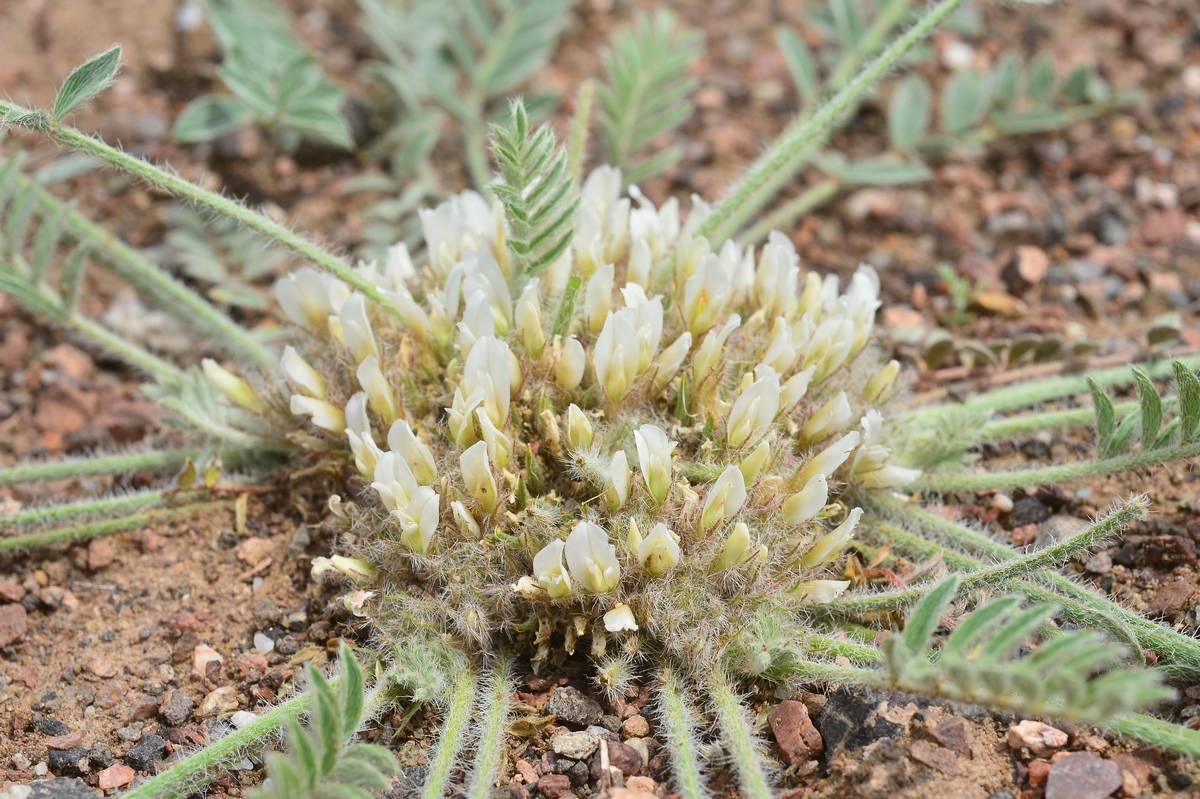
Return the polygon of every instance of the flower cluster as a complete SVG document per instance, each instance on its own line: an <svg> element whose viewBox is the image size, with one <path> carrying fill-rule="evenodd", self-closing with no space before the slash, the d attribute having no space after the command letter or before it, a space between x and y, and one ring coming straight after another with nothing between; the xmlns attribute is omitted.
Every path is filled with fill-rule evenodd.
<svg viewBox="0 0 1200 799"><path fill-rule="evenodd" d="M361 480L351 481L355 502L337 502L336 512L357 525L352 538L386 597L376 619L398 626L429 625L484 641L500 635L546 658L590 634L596 654L619 634L630 651L646 645L686 658L720 649L740 621L765 608L793 608L834 598L849 585L834 568L862 513L844 502L854 491L891 488L915 480L916 471L891 463L882 414L899 374L897 362L881 364L870 345L880 286L872 268L860 267L842 292L838 278L803 271L791 241L775 232L759 252L696 235L710 208L696 198L685 223L673 198L657 208L634 187L622 198L620 172L602 167L582 187L572 247L536 275L524 272L507 245L504 211L469 191L421 215L427 258L418 268L403 244L391 248L385 263L357 267L389 304L385 308L332 277L304 268L280 281L275 292L288 318L306 334L286 349L280 367L294 394L274 403L214 364L205 366L212 384L241 407L269 416L277 407L308 423L288 434L316 454L343 453Z"/></svg>

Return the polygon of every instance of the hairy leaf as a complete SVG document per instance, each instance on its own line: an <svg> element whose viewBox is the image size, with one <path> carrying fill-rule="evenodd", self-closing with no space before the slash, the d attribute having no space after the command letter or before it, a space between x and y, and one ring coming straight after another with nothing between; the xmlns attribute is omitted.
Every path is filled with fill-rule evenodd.
<svg viewBox="0 0 1200 799"><path fill-rule="evenodd" d="M1141 442L1142 448L1148 450L1153 448L1159 434L1163 418L1162 401L1155 386L1143 369L1135 366L1132 370L1137 384L1141 414Z"/></svg>
<svg viewBox="0 0 1200 799"><path fill-rule="evenodd" d="M114 46L108 50L93 57L73 70L64 82L58 93L53 106L52 117L55 122L59 122L81 105L97 95L112 83L119 69L122 52L120 46Z"/></svg>
<svg viewBox="0 0 1200 799"><path fill-rule="evenodd" d="M1106 457L1110 451L1114 434L1115 424L1115 413L1112 401L1100 385L1092 378L1088 376L1087 381L1090 387L1096 416L1097 444L1097 452L1100 457Z"/></svg>

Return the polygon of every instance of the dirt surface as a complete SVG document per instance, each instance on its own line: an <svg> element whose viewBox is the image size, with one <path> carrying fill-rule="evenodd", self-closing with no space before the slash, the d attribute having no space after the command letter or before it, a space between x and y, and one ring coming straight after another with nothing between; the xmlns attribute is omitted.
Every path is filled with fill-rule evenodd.
<svg viewBox="0 0 1200 799"><path fill-rule="evenodd" d="M1168 310L1182 314L1182 348L1200 348L1200 34L1191 0L1136 4L1092 0L1055 9L988 6L984 11L986 36L968 39L981 66L1010 44L1049 51L1061 69L1094 58L1114 86L1142 86L1147 99L1138 107L1056 133L1005 141L937 166L933 182L902 189L862 189L841 195L790 231L808 268L847 274L862 260L881 270L886 304L880 321L901 353L921 356L923 337L942 320L960 341L1000 342L1027 335L1098 345L1099 355L1121 361L1145 355L1147 323ZM303 661L321 661L339 637L365 636L328 588L310 585L308 560L330 549L319 511L302 515L288 486L253 496L243 530L229 505L86 544L57 546L0 562L0 790L36 777L76 778L91 785L119 785L169 763L223 732L238 710L260 710L289 693ZM211 37L203 30L177 30L175 3L11 0L0 5L0 84L14 100L45 103L71 64L120 40L129 63L116 85L76 122L146 157L169 161L182 175L265 204L325 241L349 249L359 243L365 202L339 193L364 168L350 158L312 163L283 156L255 133L189 149L167 140L170 122L188 100L209 88L215 62ZM1017 719L882 696L834 692L756 697L757 724L782 768L789 732L813 744L782 772L789 798L855 796L1000 798L1081 797L1086 778L1120 780L1102 796L1200 795L1200 770L1165 752L1145 750L1093 730L1063 727L1062 745L1036 753L1008 736ZM1200 626L1196 546L1200 541L1200 494L1189 463L1170 468L999 497L948 496L938 511L975 521L1001 540L1026 546L1137 491L1150 494L1157 514L1112 546L1067 568L1096 589L1188 633ZM0 297L0 462L181 441L137 390L137 376L28 318ZM781 3L679 3L680 16L707 34L696 113L683 129L685 160L645 189L655 199L695 192L711 200L791 118L797 103L770 31L793 14ZM581 672L525 678L518 697L529 736L512 738L507 791L514 799L587 797L596 789L589 767L552 754L554 736L588 724L535 724L571 685L599 704L599 724L612 730L609 759L645 748L624 780L628 789L667 793L668 779L648 704L653 684L606 703ZM83 212L136 247L161 242L163 198L110 173L92 173L68 187ZM302 34L360 100L370 95L355 68L370 52L348 1L294 2ZM597 70L599 46L633 12L630 4L588 0L555 59L534 83L572 95L581 78ZM394 784L396 797L418 785L435 717L401 708L370 732L381 742L395 742L404 769ZM1049 433L982 452L990 467L1071 461L1091 455L1087 435ZM164 353L190 363L204 353L171 322L127 304L111 319ZM109 490L111 480L85 479L0 489L0 512ZM870 107L832 145L847 154L879 153L885 125ZM90 275L82 307L97 318L128 293L115 280ZM935 266L943 262L985 291L959 314ZM217 780L209 796L239 796L262 775L254 758ZM1200 687L1185 686L1180 700L1162 712L1200 727ZM962 364L952 359L922 375L921 390L958 386ZM1045 272L1030 282L1012 264L1022 258L1045 262ZM963 38L943 32L933 39L939 53ZM137 474L115 487L145 487L152 477ZM448 181L460 178L451 152L443 163ZM735 790L727 772L713 782L720 793ZM28 140L36 160L56 152ZM945 72L931 65L922 69L940 82ZM807 172L792 191L820 176Z"/></svg>

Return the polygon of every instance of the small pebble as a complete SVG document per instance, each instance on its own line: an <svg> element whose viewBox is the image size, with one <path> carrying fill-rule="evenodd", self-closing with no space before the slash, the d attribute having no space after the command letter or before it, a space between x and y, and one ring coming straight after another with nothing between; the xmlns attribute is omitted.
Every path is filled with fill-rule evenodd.
<svg viewBox="0 0 1200 799"><path fill-rule="evenodd" d="M992 504L994 508L1002 513L1011 513L1014 507L1013 499L1008 494L1002 493L996 493L992 499Z"/></svg>
<svg viewBox="0 0 1200 799"><path fill-rule="evenodd" d="M550 741L551 747L557 755L576 761L585 759L595 751L599 743L599 738L589 731L560 733L551 737Z"/></svg>
<svg viewBox="0 0 1200 799"><path fill-rule="evenodd" d="M269 654L275 650L275 642L263 633L259 632L254 635L254 644L255 648L260 654L265 655Z"/></svg>
<svg viewBox="0 0 1200 799"><path fill-rule="evenodd" d="M236 729L241 729L254 722L258 718L255 714L249 711L238 711L231 716L229 720Z"/></svg>
<svg viewBox="0 0 1200 799"><path fill-rule="evenodd" d="M1013 749L1024 747L1028 748L1035 756L1045 757L1067 745L1068 737L1066 733L1042 722L1031 720L1024 720L1010 728L1007 735L1009 744Z"/></svg>

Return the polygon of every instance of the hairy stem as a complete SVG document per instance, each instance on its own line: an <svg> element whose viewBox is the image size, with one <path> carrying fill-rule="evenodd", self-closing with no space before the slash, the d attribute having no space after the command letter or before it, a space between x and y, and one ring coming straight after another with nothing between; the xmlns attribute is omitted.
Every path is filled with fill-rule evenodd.
<svg viewBox="0 0 1200 799"><path fill-rule="evenodd" d="M731 688L725 675L718 671L713 673L706 682L706 687L714 706L723 741L738 774L742 791L748 799L772 799L773 793L769 787L760 752L761 745L754 737L746 717L746 710L739 698Z"/></svg>
<svg viewBox="0 0 1200 799"><path fill-rule="evenodd" d="M1082 408L1041 413L1025 414L999 419L985 424L980 428L979 441L992 441L1014 438L1045 430L1051 430L1085 426L1092 424L1095 420L1095 409L1091 406ZM1139 408L1139 403L1134 401L1113 404L1116 417L1120 418ZM1175 404L1175 398L1169 397L1164 400L1164 409Z"/></svg>
<svg viewBox="0 0 1200 799"><path fill-rule="evenodd" d="M476 681L475 674L465 670L456 680L450 699L448 711L433 752L429 759L429 767L421 799L442 799L451 776L458 763L459 752L465 744L470 724L471 712L474 706Z"/></svg>
<svg viewBox="0 0 1200 799"><path fill-rule="evenodd" d="M181 468L189 457L196 460L206 452L198 447L175 450L128 453L106 456L64 460L59 462L25 465L0 470L0 486L51 480L69 479L89 476L126 474L140 471L161 472ZM225 463L240 459L240 453L234 449L220 452Z"/></svg>
<svg viewBox="0 0 1200 799"><path fill-rule="evenodd" d="M588 79L581 84L576 95L575 110L571 125L568 153L568 167L576 185L580 184L584 162L585 152L595 91L595 83L594 79Z"/></svg>
<svg viewBox="0 0 1200 799"><path fill-rule="evenodd" d="M1090 377L1103 388L1133 384L1134 378L1128 364L1084 372L1077 375L1059 376L1025 381L1017 385L1007 386L980 393L961 403L926 405L902 415L905 422L931 423L948 408L955 408L986 411L1001 411L1022 407L1077 394L1087 394L1091 391L1086 378ZM1144 369L1151 379L1169 378L1173 375L1172 359L1163 359L1145 365ZM1200 369L1200 356L1175 358L1192 370Z"/></svg>
<svg viewBox="0 0 1200 799"><path fill-rule="evenodd" d="M875 648L861 645L818 634L809 634L799 643L805 653L830 657L844 657L854 663L871 663L878 659L878 652Z"/></svg>
<svg viewBox="0 0 1200 799"><path fill-rule="evenodd" d="M804 148L812 146L856 101L906 53L948 15L961 5L964 0L942 0L920 18L915 25L895 40L876 58L810 116L797 118L729 191L726 199L717 206L697 233L717 242L728 237L769 200L773 192L767 189L772 179L784 172L795 154Z"/></svg>
<svg viewBox="0 0 1200 799"><path fill-rule="evenodd" d="M1031 575L1031 581L1015 581L1009 587L1036 601L1058 602L1064 608L1064 615L1076 623L1110 629L1117 623L1124 632L1114 637L1123 638L1132 635L1140 646L1153 651L1174 663L1165 670L1193 674L1200 671L1200 641L1165 628L1076 584L1066 577L1053 571L1041 570ZM924 535L939 539L958 550L975 553L980 557L995 561L1015 559L1020 555L1008 547L938 516L924 509L878 492L862 492L858 498L860 503L883 515L900 520L922 530ZM910 549L925 547L919 556L928 557L936 553L930 549L935 544L893 527L888 536ZM948 565L957 570L972 570L984 566L983 561L952 551L945 551L943 555Z"/></svg>
<svg viewBox="0 0 1200 799"><path fill-rule="evenodd" d="M998 490L1058 483L1103 474L1108 474L1161 464L1170 461L1200 456L1200 442L1198 442L1108 458L1029 469L980 473L938 473L925 475L910 486L913 491L936 492Z"/></svg>
<svg viewBox="0 0 1200 799"><path fill-rule="evenodd" d="M374 284L343 261L266 216L252 210L237 202L181 178L163 169L126 153L71 127L52 122L44 127L33 125L26 129L42 134L57 143L97 157L163 191L190 201L236 221L272 240L355 288L397 317L402 318L398 309ZM6 117L14 125L39 117L36 111L0 99L0 117Z"/></svg>
<svg viewBox="0 0 1200 799"><path fill-rule="evenodd" d="M698 749L699 741L694 712L681 691L679 680L673 672L667 672L661 676L662 684L658 694L657 707L671 756L672 769L675 779L675 788L682 799L704 799L709 795L701 771L701 760Z"/></svg>
<svg viewBox="0 0 1200 799"><path fill-rule="evenodd" d="M766 238L771 231L787 229L793 222L831 199L841 187L840 181L831 176L813 185L764 216L750 228L737 237L738 244L744 247L756 244Z"/></svg>
<svg viewBox="0 0 1200 799"><path fill-rule="evenodd" d="M481 689L481 693L489 693L480 726L480 732L471 779L466 793L467 799L487 799L491 794L505 754L505 727L512 708L512 661L503 656L498 663L489 684Z"/></svg>
<svg viewBox="0 0 1200 799"><path fill-rule="evenodd" d="M868 29L854 46L843 54L836 69L827 84L836 89L844 85L861 63L863 58L878 50L887 36L905 17L914 0L892 0L878 12Z"/></svg>
<svg viewBox="0 0 1200 799"><path fill-rule="evenodd" d="M158 490L82 501L74 503L29 509L0 517L0 530L31 526L80 517L107 514L116 511L139 510L162 503L166 490Z"/></svg>
<svg viewBox="0 0 1200 799"><path fill-rule="evenodd" d="M1079 533L1050 546L1005 560L993 566L972 571L962 577L959 590L971 590L991 586L1002 586L1015 579L1046 568L1060 564L1121 532L1132 522L1145 517L1148 509L1145 498L1135 498ZM853 615L902 608L916 603L933 588L932 584L899 591L841 598L815 607L820 612L836 615Z"/></svg>
<svg viewBox="0 0 1200 799"><path fill-rule="evenodd" d="M199 510L232 501L232 497L213 500L181 506L177 508L163 509L112 519L37 533L0 538L0 553L26 550L65 542L85 540L111 535L146 525L156 521L169 520Z"/></svg>
<svg viewBox="0 0 1200 799"><path fill-rule="evenodd" d="M266 367L275 366L275 358L258 340L186 286L159 268L126 244L47 191L37 191L37 203L40 214L52 218L61 214L69 234L81 246L88 247L93 258L145 294L159 306L195 330L205 334L232 354ZM17 175L17 187L27 186L32 180Z"/></svg>
<svg viewBox="0 0 1200 799"><path fill-rule="evenodd" d="M1193 757L1200 757L1200 732L1143 714L1127 714L1107 721L1103 726L1121 734L1150 744L1183 753Z"/></svg>

